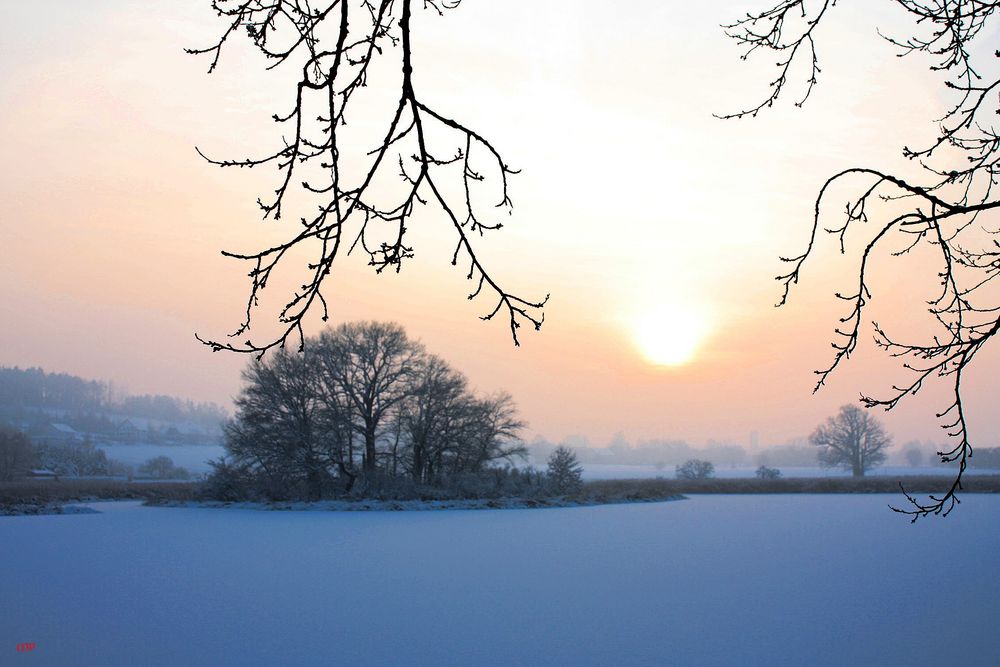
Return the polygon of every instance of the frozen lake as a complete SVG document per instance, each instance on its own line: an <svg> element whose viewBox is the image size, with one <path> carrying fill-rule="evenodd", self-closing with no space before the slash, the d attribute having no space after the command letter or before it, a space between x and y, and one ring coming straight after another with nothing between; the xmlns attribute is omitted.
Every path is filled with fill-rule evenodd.
<svg viewBox="0 0 1000 667"><path fill-rule="evenodd" d="M339 513L143 507L135 503L95 504L102 514L0 518L0 543L6 546L0 573L0 649L4 664L293 665L997 665L996 627L1000 627L999 530L1000 496L968 495L953 517L910 523L886 510L898 495L764 496L701 496L669 503L535 510ZM33 654L13 654L21 641L38 645Z"/></svg>

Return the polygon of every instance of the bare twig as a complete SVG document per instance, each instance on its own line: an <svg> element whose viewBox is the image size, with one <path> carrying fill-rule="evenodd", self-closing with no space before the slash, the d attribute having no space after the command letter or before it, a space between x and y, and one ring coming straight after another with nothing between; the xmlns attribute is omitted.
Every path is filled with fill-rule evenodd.
<svg viewBox="0 0 1000 667"><path fill-rule="evenodd" d="M914 34L902 39L882 35L900 50L900 56L919 53L932 58L931 70L946 72L945 87L956 94L956 101L939 121L940 135L924 149L903 148L904 156L919 162L928 178L917 184L871 168L852 168L833 175L823 184L815 201L812 228L804 253L780 258L792 267L777 277L783 288L778 305L786 303L791 286L798 283L805 260L814 253L820 229L837 236L841 253L845 253L845 237L850 229L877 216L881 221L859 257L858 281L850 294L837 294L851 308L835 329L833 362L819 372L818 390L830 375L855 350L871 293L868 265L874 251L893 236L906 236L907 244L891 256L902 256L924 243L936 247L940 262L937 275L942 290L927 301L928 310L944 334L920 343L896 341L875 323L875 343L912 373L910 381L896 385L887 397L861 396L864 406L892 410L904 397L918 393L928 378L946 378L951 384L952 404L938 416L955 446L938 453L943 462L957 463L956 475L945 492L921 501L904 491L909 507L892 509L915 519L932 514L947 515L956 507L963 475L972 452L962 397L962 376L980 349L1000 331L1000 303L991 285L1000 272L1000 246L994 238L1000 229L984 225L982 218L1000 207L994 191L1000 176L1000 140L993 117L1000 112L1000 79L984 82L971 61L970 46L1000 7L1000 2L979 0L893 0L916 20ZM816 30L837 0L783 0L767 11L749 15L725 27L728 34L747 48L744 58L758 51L778 54L778 72L765 99L757 105L720 118L752 116L775 103L784 92L796 61L806 59L805 93L796 104L800 107L808 98L819 73L815 39ZM821 228L822 206L833 185L858 181L862 187L847 205L842 223Z"/></svg>
<svg viewBox="0 0 1000 667"><path fill-rule="evenodd" d="M525 320L538 329L544 320L542 311L547 299L526 300L506 289L481 262L468 231L479 233L502 227L486 221L489 215L478 202L484 189L493 188L505 213L512 208L507 177L514 173L492 142L463 123L436 111L419 97L414 85L411 40L412 0L364 0L358 4L342 0L213 0L212 6L228 25L215 45L187 52L212 56L209 73L215 70L229 41L244 33L269 62L268 68L300 66L292 111L272 116L275 122L291 129L280 147L259 157L230 160L214 159L198 151L209 163L225 168L274 168L279 174L274 196L258 199L263 218L281 219L287 208L303 199L315 203L311 213L299 218L300 226L288 240L253 253L222 252L225 256L249 262L250 289L242 323L231 336L232 342L196 337L215 351L226 350L261 356L273 347L284 348L289 339L304 343L304 318L316 310L325 322L330 312L323 290L339 254L361 248L378 274L388 268L398 272L415 251L407 241L408 226L417 207L428 205L439 207L459 238L453 264L464 254L471 266L466 278L478 284L470 299L486 290L495 294L498 304L483 320L505 311L514 343L519 344L517 330ZM340 136L349 119L360 113L361 96L375 62L398 55L402 76L380 143L359 155L351 155ZM306 265L308 276L279 312L280 334L261 343L247 338L262 292L293 250L309 248L315 258ZM404 182L403 195L392 197L374 185L394 173ZM459 3L424 0L422 5L440 14ZM453 164L463 168L458 186L443 187ZM354 165L367 162L361 173L345 173L345 160ZM427 130L432 125L443 131L434 133L441 145L431 146ZM474 169L469 157L475 150L486 163ZM312 114L317 105L322 109L317 118Z"/></svg>

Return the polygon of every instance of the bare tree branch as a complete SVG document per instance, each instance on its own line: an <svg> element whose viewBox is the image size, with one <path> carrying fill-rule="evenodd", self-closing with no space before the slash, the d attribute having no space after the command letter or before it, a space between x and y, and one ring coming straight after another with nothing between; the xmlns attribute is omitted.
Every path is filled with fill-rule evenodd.
<svg viewBox="0 0 1000 667"><path fill-rule="evenodd" d="M196 337L213 349L261 355L293 339L301 347L305 338L303 325L308 313L317 311L324 322L329 318L329 305L323 291L339 255L361 248L378 274L388 268L398 272L416 251L407 241L408 227L417 208L432 205L442 210L458 238L452 264L463 258L470 264L466 278L477 284L469 299L491 291L498 302L482 319L489 320L502 311L508 316L513 342L519 345L518 328L526 321L538 330L544 321L543 309L548 299L524 299L505 287L481 261L469 232L482 233L502 227L479 202L490 189L504 214L512 208L507 176L515 173L488 139L468 126L436 110L419 96L414 84L411 39L412 0L326 0L213 0L212 6L228 26L213 46L187 52L213 57L208 70L213 73L230 42L243 33L269 62L268 68L300 66L292 111L271 117L290 131L281 146L260 156L238 159L216 159L197 149L202 158L221 168L272 168L279 176L273 196L257 199L264 219L280 220L288 207L312 201L312 212L299 218L300 227L288 240L253 253L226 252L222 255L250 263L250 289L242 322L228 342ZM398 90L379 142L359 155L352 154L341 136L350 119L364 113L361 100L373 67L397 55L401 74ZM247 337L264 289L294 250L308 249L314 258L306 264L307 278L279 311L280 334L261 343ZM376 185L394 174L404 185L402 195L388 194ZM423 6L439 14L460 4L423 0ZM458 164L463 171L457 184L448 168ZM475 152L485 164L474 168L470 155ZM436 133L433 147L427 131L433 127ZM315 118L312 111L317 105L323 110ZM358 174L356 164L365 165Z"/></svg>
<svg viewBox="0 0 1000 667"><path fill-rule="evenodd" d="M892 409L905 397L917 393L930 378L942 378L951 383L952 403L938 415L954 446L938 453L943 462L957 463L957 472L946 492L920 501L904 491L909 507L892 509L916 518L932 514L947 515L955 507L967 462L972 453L962 395L962 376L980 349L1000 331L1000 300L993 282L1000 272L1000 246L995 237L1000 231L993 214L1000 204L994 193L1000 174L1000 138L994 117L1000 113L1000 79L984 81L974 65L970 47L1000 7L1000 2L979 0L893 0L915 19L914 34L901 38L882 35L900 49L899 56L920 54L932 60L931 69L948 75L943 85L955 94L955 102L940 120L938 137L923 149L904 147L903 154L921 165L924 179L916 183L872 168L850 168L834 175L823 184L815 201L812 230L803 253L780 258L791 267L777 278L783 287L778 306L786 303L791 286L799 282L804 262L814 253L820 230L836 236L843 254L848 231L874 218L881 221L859 257L857 283L850 294L837 294L850 308L835 329L833 362L820 371L816 390L855 349L872 289L868 266L873 253L891 238L905 237L907 245L891 254L897 258L924 244L934 247L940 263L936 273L942 290L927 300L927 309L942 332L928 341L903 341L892 338L875 322L875 343L902 364L912 377L883 397L861 396L864 406ZM820 72L814 35L836 0L783 0L765 12L750 14L725 28L728 34L747 48L744 58L756 52L778 53L777 76L770 82L768 95L757 105L719 118L752 116L775 103L785 91L796 62L805 60L805 93L796 104L800 107L808 98ZM821 223L823 204L834 185L860 182L860 191L848 202L842 222L825 228Z"/></svg>

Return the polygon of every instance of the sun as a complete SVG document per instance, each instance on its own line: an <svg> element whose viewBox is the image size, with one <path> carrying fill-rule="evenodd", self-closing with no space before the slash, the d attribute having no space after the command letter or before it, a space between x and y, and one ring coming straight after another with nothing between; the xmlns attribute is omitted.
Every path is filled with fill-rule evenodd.
<svg viewBox="0 0 1000 667"><path fill-rule="evenodd" d="M688 306L659 306L654 309L645 311L634 318L631 326L633 339L645 358L654 365L674 367L684 365L693 361L701 345L711 329L709 319L705 313L696 308Z"/></svg>

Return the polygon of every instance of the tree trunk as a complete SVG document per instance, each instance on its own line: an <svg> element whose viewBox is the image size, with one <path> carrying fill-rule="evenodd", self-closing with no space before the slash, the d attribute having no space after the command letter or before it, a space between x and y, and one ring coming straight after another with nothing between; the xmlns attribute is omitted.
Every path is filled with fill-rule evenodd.
<svg viewBox="0 0 1000 667"><path fill-rule="evenodd" d="M310 463L307 475L307 484L309 489L310 499L315 500L320 500L322 497L322 476L315 464Z"/></svg>
<svg viewBox="0 0 1000 667"><path fill-rule="evenodd" d="M415 444L413 448L413 458L412 475L414 482L418 483L418 484L422 482L423 469L424 467L423 446Z"/></svg>
<svg viewBox="0 0 1000 667"><path fill-rule="evenodd" d="M356 479L356 474L353 474L342 461L338 461L338 466L342 475L348 480L345 489L345 493L350 494Z"/></svg>
<svg viewBox="0 0 1000 667"><path fill-rule="evenodd" d="M365 448L363 466L365 476L369 479L374 479L376 467L376 442L374 428L370 427L365 429Z"/></svg>

